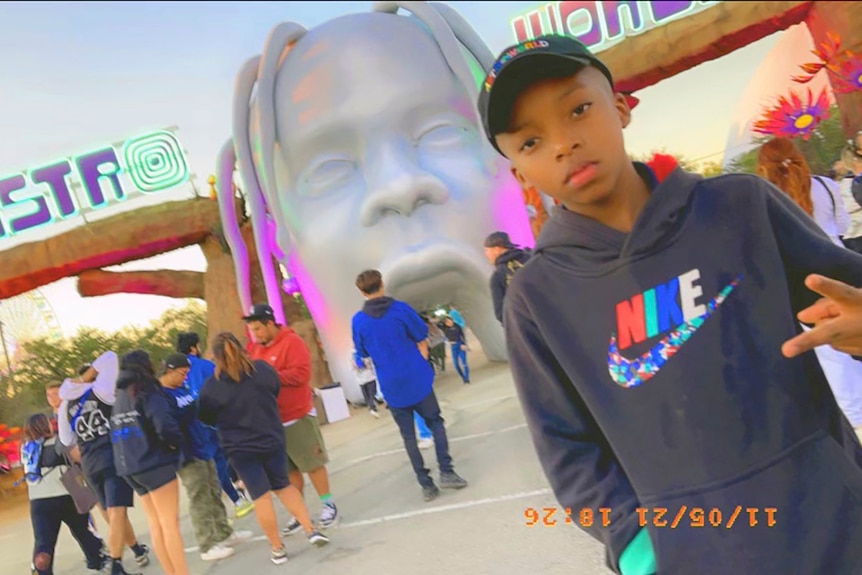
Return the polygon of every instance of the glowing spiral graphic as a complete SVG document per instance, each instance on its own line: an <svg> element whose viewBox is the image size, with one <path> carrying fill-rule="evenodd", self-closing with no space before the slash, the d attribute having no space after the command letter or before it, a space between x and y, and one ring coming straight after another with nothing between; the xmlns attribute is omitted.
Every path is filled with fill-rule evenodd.
<svg viewBox="0 0 862 575"><path fill-rule="evenodd" d="M125 162L125 169L135 187L143 193L158 191L178 185L186 181L189 176L189 169L181 146L178 140L172 133L165 131L160 131L129 140L123 145L123 154Z"/></svg>

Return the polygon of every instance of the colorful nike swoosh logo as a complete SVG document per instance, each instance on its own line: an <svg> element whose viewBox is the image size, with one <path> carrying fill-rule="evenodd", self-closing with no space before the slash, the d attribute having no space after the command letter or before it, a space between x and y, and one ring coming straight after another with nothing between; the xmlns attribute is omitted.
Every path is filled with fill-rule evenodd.
<svg viewBox="0 0 862 575"><path fill-rule="evenodd" d="M630 388L638 386L655 376L670 358L674 356L680 349L718 308L730 294L741 280L740 275L708 302L706 312L678 326L666 335L649 350L634 359L628 359L622 356L618 348L616 332L611 336L608 352L608 367L611 378L622 387Z"/></svg>

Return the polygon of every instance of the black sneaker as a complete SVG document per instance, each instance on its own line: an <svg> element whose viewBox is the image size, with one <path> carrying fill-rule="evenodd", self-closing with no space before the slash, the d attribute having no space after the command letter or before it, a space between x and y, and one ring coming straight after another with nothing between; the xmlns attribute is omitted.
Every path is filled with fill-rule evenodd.
<svg viewBox="0 0 862 575"><path fill-rule="evenodd" d="M432 484L431 486L423 486L422 489L424 501L429 502L435 499L440 495L440 491L437 486Z"/></svg>
<svg viewBox="0 0 862 575"><path fill-rule="evenodd" d="M281 534L284 536L288 536L296 533L303 530L302 526L296 518L292 518L290 522L282 529Z"/></svg>
<svg viewBox="0 0 862 575"><path fill-rule="evenodd" d="M145 545L141 544L140 546L143 551L139 554L135 554L134 559L138 566L143 567L147 566L150 563L149 556L150 549Z"/></svg>
<svg viewBox="0 0 862 575"><path fill-rule="evenodd" d="M467 481L453 471L445 473L441 473L440 478L440 485L442 488L453 489L462 489L468 485Z"/></svg>
<svg viewBox="0 0 862 575"><path fill-rule="evenodd" d="M111 567L109 571L110 575L143 575L140 573L130 573L125 570L121 560L111 560Z"/></svg>

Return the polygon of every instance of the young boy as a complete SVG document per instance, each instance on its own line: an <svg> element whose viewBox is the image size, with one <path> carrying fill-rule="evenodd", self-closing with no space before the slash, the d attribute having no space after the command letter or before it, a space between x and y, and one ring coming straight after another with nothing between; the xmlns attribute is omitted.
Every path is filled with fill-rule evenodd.
<svg viewBox="0 0 862 575"><path fill-rule="evenodd" d="M803 283L809 273L820 273L856 285L862 284L862 257L834 245L796 205L764 180L744 174L705 179L675 169L660 182L647 166L629 161L621 133L632 117L624 95L615 93L610 71L576 39L548 35L505 50L480 88L479 107L488 139L511 163L512 172L522 185L535 187L560 202L541 232L533 257L511 281L504 317L512 371L538 456L561 507L549 521L578 523L606 545L608 565L621 574L816 574L862 572L862 449L834 399L813 352L790 359L782 357L781 344L801 331L794 315L816 299Z"/></svg>

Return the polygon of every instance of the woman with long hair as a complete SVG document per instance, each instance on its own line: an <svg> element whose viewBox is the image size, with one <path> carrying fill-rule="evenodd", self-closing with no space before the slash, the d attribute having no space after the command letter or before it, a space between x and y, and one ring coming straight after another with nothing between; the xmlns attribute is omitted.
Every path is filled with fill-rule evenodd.
<svg viewBox="0 0 862 575"><path fill-rule="evenodd" d="M199 397L199 418L205 423L217 427L222 446L232 466L236 471L253 501L256 518L271 546L271 561L276 564L287 562L287 553L280 538L270 494L275 494L284 506L300 523L307 535L309 542L317 546L324 546L330 541L314 529L301 494L288 480L287 458L281 421L277 406L277 397L281 387L278 375L265 361L252 361L233 335L226 332L216 335L212 348L216 368L214 376L204 384Z"/></svg>
<svg viewBox="0 0 862 575"><path fill-rule="evenodd" d="M117 473L127 481L139 496L147 518L156 556L167 575L189 575L179 525L179 493L177 475L180 454L184 438L174 407L157 380L149 355L140 349L122 356L117 384L116 400L111 419L111 436Z"/></svg>
<svg viewBox="0 0 862 575"><path fill-rule="evenodd" d="M21 462L24 467L30 503L30 514L34 538L34 546L32 564L33 573L40 575L52 575L54 555L61 524L65 523L83 551L86 558L88 569L95 571L103 568L107 558L101 553L102 541L89 530L89 514L79 514L73 499L60 480L68 464L58 447L52 424L46 415L39 413L28 416L23 429L25 440L21 447Z"/></svg>
<svg viewBox="0 0 862 575"><path fill-rule="evenodd" d="M835 182L826 177L812 175L809 167L803 155L792 141L786 138L774 138L761 146L757 159L757 173L772 183L791 198L804 212L814 219L817 224L837 245L844 246L840 238L844 235L849 224L849 217Z"/></svg>
<svg viewBox="0 0 862 575"><path fill-rule="evenodd" d="M841 237L849 227L849 216L835 183L823 177L812 176L805 158L791 140L784 138L775 138L762 145L758 153L757 173L768 180L791 198L835 244L844 247ZM857 436L862 440L862 362L829 346L820 346L814 350L839 405L856 431Z"/></svg>

